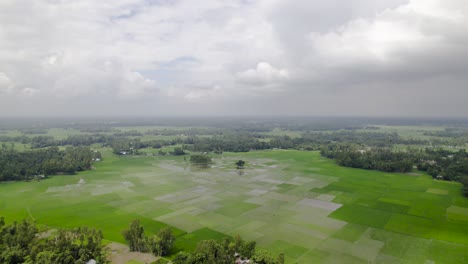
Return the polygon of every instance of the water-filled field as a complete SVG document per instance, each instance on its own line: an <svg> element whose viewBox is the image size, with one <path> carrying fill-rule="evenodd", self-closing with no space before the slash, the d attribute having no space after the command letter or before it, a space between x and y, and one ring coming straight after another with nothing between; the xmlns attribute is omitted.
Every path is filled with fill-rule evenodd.
<svg viewBox="0 0 468 264"><path fill-rule="evenodd" d="M104 161L95 164L96 169L71 176L56 176L40 182L0 183L0 213L9 221L24 218L34 218L38 223L56 227L68 227L87 225L102 229L106 239L123 242L121 232L132 219L139 218L148 232L153 232L166 225L172 226L178 236L176 250L193 249L199 240L214 239L240 234L244 239L251 240L275 253L284 252L289 263L466 263L468 258L468 199L461 196L460 184L434 180L423 173L394 174L341 167L313 152L275 150L271 151L213 155L213 163L210 168L193 167L182 157L117 157L106 153ZM236 169L235 162L240 159L247 161L245 169Z"/></svg>

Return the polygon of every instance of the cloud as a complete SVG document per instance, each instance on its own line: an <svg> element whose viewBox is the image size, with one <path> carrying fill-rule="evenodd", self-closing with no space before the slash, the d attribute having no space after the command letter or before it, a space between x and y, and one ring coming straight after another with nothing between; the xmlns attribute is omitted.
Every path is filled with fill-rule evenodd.
<svg viewBox="0 0 468 264"><path fill-rule="evenodd" d="M4 73L2 72L0 72L0 94L5 93L7 93L11 91L13 86L13 84L9 77Z"/></svg>
<svg viewBox="0 0 468 264"><path fill-rule="evenodd" d="M9 109L19 109L18 105L24 105L18 113L53 114L46 106L53 105L63 113L82 113L91 103L118 112L123 100L139 106L124 111L133 114L164 111L174 104L184 113L209 114L214 109L220 113L238 113L240 104L250 105L243 108L244 114L274 113L291 114L337 115L341 113L365 115L390 114L381 105L398 108L395 114L407 115L445 113L454 114L452 101L467 97L466 84L468 54L465 50L468 43L468 3L463 0L299 0L295 1L279 0L240 1L236 0L175 1L120 0L111 2L86 0L80 1L19 1L0 1L0 113L15 114ZM423 90L425 94L424 103L415 101L413 106L400 97L404 94L411 98L419 98ZM468 113L468 105L457 104L460 113ZM35 109L29 109L24 101L37 102ZM444 97L439 96L445 87L451 91ZM390 101L383 102L380 94L386 94ZM433 110L435 100L441 110ZM351 102L350 97L361 102ZM330 107L339 102L340 106Z"/></svg>
<svg viewBox="0 0 468 264"><path fill-rule="evenodd" d="M261 62L257 64L256 69L250 69L243 72L236 73L237 80L242 83L253 85L269 85L278 83L283 82L289 79L289 74L287 69L278 69L266 62Z"/></svg>
<svg viewBox="0 0 468 264"><path fill-rule="evenodd" d="M217 85L213 85L213 86L202 88L197 88L193 89L193 87L186 95L185 93L184 99L191 102L195 102L200 101L206 99L218 99L223 96L220 92L222 91L221 87Z"/></svg>
<svg viewBox="0 0 468 264"><path fill-rule="evenodd" d="M309 52L302 50L296 51L310 55L304 57L301 68L320 72L314 76L320 76L322 81L330 80L332 82L340 81L344 83L348 82L353 84L357 81L365 82L378 80L385 81L392 80L396 81L411 78L419 79L436 75L452 74L463 71L468 54L463 51L468 42L468 37L464 37L461 33L468 31L468 21L466 16L468 9L468 4L460 1L429 1L413 0L406 4L393 9L388 9L370 18L359 18L351 20L335 29L325 33L310 32L307 37Z"/></svg>

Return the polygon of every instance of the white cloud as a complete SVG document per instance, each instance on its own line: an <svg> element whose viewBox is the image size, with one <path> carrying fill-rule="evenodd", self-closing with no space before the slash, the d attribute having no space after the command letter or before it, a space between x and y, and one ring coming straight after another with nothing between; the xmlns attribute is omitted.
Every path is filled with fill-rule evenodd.
<svg viewBox="0 0 468 264"><path fill-rule="evenodd" d="M119 89L118 96L122 98L132 98L151 95L151 94L156 92L156 85L154 80L147 79L137 72L129 72L125 74L123 80L120 85Z"/></svg>
<svg viewBox="0 0 468 264"><path fill-rule="evenodd" d="M5 93L7 93L11 91L13 86L13 84L9 77L3 72L0 72L0 94Z"/></svg>
<svg viewBox="0 0 468 264"><path fill-rule="evenodd" d="M277 84L285 81L289 79L289 73L287 69L278 69L266 62L261 62L257 64L256 69L250 69L243 72L236 73L236 76L239 82L254 85L262 85Z"/></svg>
<svg viewBox="0 0 468 264"><path fill-rule="evenodd" d="M343 80L346 81L350 74L358 72L368 74L366 78L380 78L385 81L385 74L389 78L396 78L395 73L399 72L404 78L402 72L406 71L416 78L421 78L421 74L446 74L443 68L453 70L454 65L448 66L449 61L456 61L461 58L468 58L468 54L460 54L461 50L468 44L468 38L460 36L458 31L468 32L468 20L464 14L468 14L468 3L454 0L448 1L433 0L427 1L413 0L406 4L393 9L388 9L370 18L362 18L354 19L327 33L310 32L308 36L309 45L309 52L302 50L297 51L309 54L309 56L304 56L302 67L312 71L317 69L329 73L322 75L332 81L336 78L330 78L330 74L336 77L343 73ZM454 9L455 5L459 9Z"/></svg>
<svg viewBox="0 0 468 264"><path fill-rule="evenodd" d="M286 112L295 107L295 101L310 98L321 102L334 96L345 103L349 92L356 91L356 98L367 98L371 102L378 93L363 92L372 89L378 91L403 85L410 96L416 96L421 90L411 89L408 83L423 82L429 78L449 75L447 86L454 85L452 98L463 98L466 89L457 89L465 80L468 56L465 50L468 43L468 2L461 0L296 0L219 1L215 0L157 1L136 0L100 1L32 1L0 1L0 94L0 112L15 103L24 99L41 101L45 105L58 101L75 102L85 105L90 101L102 100L101 105L110 108L128 99L138 102L140 111L157 108L152 102L170 102L187 108L187 112L198 111L195 102L203 102L208 113L209 106L225 107L222 112L236 112L236 106L248 99L252 107L248 110L256 114L255 105L274 105L280 99L284 99ZM425 81L428 94L438 94L440 86ZM363 102L358 112L373 108L372 103ZM310 103L311 110L323 111ZM440 104L450 104L448 98ZM258 111L270 111L264 107Z"/></svg>

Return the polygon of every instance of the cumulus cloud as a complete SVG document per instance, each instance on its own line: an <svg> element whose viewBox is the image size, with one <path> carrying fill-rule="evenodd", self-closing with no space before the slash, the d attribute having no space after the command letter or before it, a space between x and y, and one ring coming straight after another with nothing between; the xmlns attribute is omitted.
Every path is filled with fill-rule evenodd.
<svg viewBox="0 0 468 264"><path fill-rule="evenodd" d="M468 9L468 4L461 1L432 1L412 0L407 4L391 9L386 10L373 17L353 19L329 32L323 33L310 32L307 37L310 56L304 56L303 67L320 71L322 77L334 82L338 76L343 83L348 81L353 84L357 77L364 82L371 80L392 80L430 77L435 74L460 73L464 68L464 63L459 60L465 60L468 56L463 50L468 43L468 37L464 37L459 33L468 30L468 21L466 16ZM360 76L350 76L355 74Z"/></svg>
<svg viewBox="0 0 468 264"><path fill-rule="evenodd" d="M256 69L250 69L243 72L236 73L236 76L239 82L254 85L265 85L274 84L285 81L289 78L289 74L287 69L278 69L266 62L261 62L257 64Z"/></svg>
<svg viewBox="0 0 468 264"><path fill-rule="evenodd" d="M6 93L11 91L13 84L9 77L4 73L2 72L0 72L0 94L2 93Z"/></svg>
<svg viewBox="0 0 468 264"><path fill-rule="evenodd" d="M292 114L337 115L341 113L365 115L392 114L382 107L400 109L399 115L433 115L444 111L448 115L454 114L452 101L468 96L466 84L468 54L465 50L468 43L468 3L463 0L299 0L295 1L277 0L240 1L236 0L176 1L119 0L110 2L85 0L74 1L0 1L0 112L12 114L12 105L21 105L25 100L41 102L33 111L24 106L20 113L52 114L47 105L55 105L64 114L85 111L91 103L115 110L125 99L139 106L131 108L132 114L168 109L169 104L175 105L184 112L196 114L211 114L211 106L221 113L237 113L239 104L249 104L245 114L270 114L279 111L278 100L283 102L280 114ZM419 98L423 88L427 96L424 103L415 102L412 106L399 97L404 94L411 98ZM444 88L448 89L447 96L432 100L430 95L439 95ZM457 104L460 113L468 113L468 106ZM381 97L382 93L393 99L384 104ZM340 107L329 107L340 101ZM359 105L350 98L360 99Z"/></svg>

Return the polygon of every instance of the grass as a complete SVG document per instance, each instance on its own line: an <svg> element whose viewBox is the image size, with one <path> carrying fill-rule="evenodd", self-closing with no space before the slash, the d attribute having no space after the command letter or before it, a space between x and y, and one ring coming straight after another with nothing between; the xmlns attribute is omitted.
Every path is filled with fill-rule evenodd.
<svg viewBox="0 0 468 264"><path fill-rule="evenodd" d="M424 263L429 260L438 263L465 263L468 250L468 200L460 195L460 184L432 180L429 175L414 176L340 167L330 160L320 157L317 152L286 151L282 150L213 155L214 167L207 169L195 169L186 164L182 157L165 156L119 157L112 155L109 149L101 149L105 160L95 164L96 169L73 175L56 176L40 182L0 183L0 212L9 222L30 217L45 226L69 228L84 225L102 229L106 240L124 242L121 233L133 219L140 219L148 234L156 232L162 227L171 226L177 236L174 252L194 249L199 240L220 239L240 234L246 239L254 239L260 248L266 248L276 254L284 251L287 263L366 263L372 261L379 263ZM343 205L333 212L299 203L305 198L323 200ZM248 161L243 176L237 173L234 163L240 159ZM77 184L81 178L85 180L85 184Z"/></svg>

